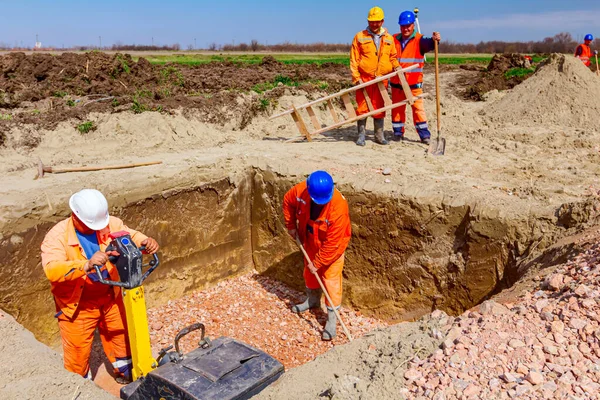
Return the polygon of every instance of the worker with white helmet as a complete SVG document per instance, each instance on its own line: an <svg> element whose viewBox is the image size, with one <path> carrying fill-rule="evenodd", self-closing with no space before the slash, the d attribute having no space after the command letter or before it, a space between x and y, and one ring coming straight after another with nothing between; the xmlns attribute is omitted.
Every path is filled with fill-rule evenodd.
<svg viewBox="0 0 600 400"><path fill-rule="evenodd" d="M131 380L131 353L127 337L125 315L119 287L105 285L99 282L93 266L104 266L101 270L103 277L118 281L119 277L117 269L109 262L109 256L119 254L105 251L111 240L109 236L111 232L127 231L137 246L146 246L146 252L152 254L158 251L159 245L155 240L127 227L120 219L109 215L107 201L101 192L94 189L84 189L72 195L69 201L71 216L55 225L46 235L41 246L44 272L50 281L57 311L56 315L63 344L65 369L91 379L89 362L95 329L98 328L105 353L112 365L118 382L125 383Z"/></svg>

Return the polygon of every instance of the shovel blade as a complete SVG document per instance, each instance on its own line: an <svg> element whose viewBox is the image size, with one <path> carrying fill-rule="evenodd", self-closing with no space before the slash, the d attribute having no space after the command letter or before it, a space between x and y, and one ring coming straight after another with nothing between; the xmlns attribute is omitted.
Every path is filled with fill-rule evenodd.
<svg viewBox="0 0 600 400"><path fill-rule="evenodd" d="M445 152L446 142L445 138L436 138L431 141L428 149L428 153L434 155L444 155Z"/></svg>

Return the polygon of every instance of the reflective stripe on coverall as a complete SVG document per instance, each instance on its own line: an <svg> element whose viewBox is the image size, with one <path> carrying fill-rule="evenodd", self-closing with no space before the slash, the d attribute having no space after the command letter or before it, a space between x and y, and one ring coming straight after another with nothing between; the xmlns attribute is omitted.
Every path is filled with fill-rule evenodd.
<svg viewBox="0 0 600 400"><path fill-rule="evenodd" d="M374 78L388 74L396 69L399 65L397 60L396 49L393 37L383 28L385 32L381 38L379 52L377 49L373 37L368 30L364 30L356 34L353 40L350 55L350 67L352 75L352 81L354 85L360 80L367 82L373 80ZM378 109L386 106L376 84L365 88L374 108L372 109ZM361 115L369 112L368 105L362 90L356 90L357 111L357 115ZM385 112L373 115L373 118L379 119L385 117ZM383 84L387 87L388 82L384 80Z"/></svg>
<svg viewBox="0 0 600 400"><path fill-rule="evenodd" d="M307 253L311 259L329 294L334 304L325 303L331 307L338 307L342 301L342 273L344 262L344 253L349 243L351 235L351 226L347 201L339 191L335 188L332 200L324 206L317 220L315 221L310 220L310 211L311 199L307 189L305 180L290 189L283 198L283 212L287 230L296 229L296 221L298 221L298 235ZM305 260L303 274L307 289L320 289L317 279L310 271Z"/></svg>
<svg viewBox="0 0 600 400"><path fill-rule="evenodd" d="M395 35L394 40L398 56L398 60L402 69L417 63L418 67L410 72L405 73L407 82L411 87L411 91L414 97L423 93L422 87L423 77L424 57L419 46L423 35L417 33L408 41L403 50L401 43L402 38L401 34ZM429 138L431 135L429 131L423 100L418 98L412 106L412 114L415 127L421 139ZM392 110L392 126L395 135L403 135L405 130L406 114L406 103L393 109ZM406 100L406 96L401 88L399 78L394 76L391 80L392 86L392 100L394 103Z"/></svg>
<svg viewBox="0 0 600 400"><path fill-rule="evenodd" d="M591 65L591 61L592 53L591 48L589 45L581 44L577 47L576 51L575 56L579 58L584 64L585 65L589 67Z"/></svg>
<svg viewBox="0 0 600 400"><path fill-rule="evenodd" d="M127 337L125 315L122 306L121 290L117 287L110 287L91 280L83 270L87 259L77 237L71 217L58 223L47 233L41 246L42 254L42 264L45 273L50 282L56 305L58 321L63 344L65 369L85 377L89 371L89 358L91 350L91 342L95 328L99 326L104 350L116 373L127 375L131 365L131 355ZM125 226L121 220L111 216L107 228L96 232L100 249L104 252L110 241L109 233L125 230L129 232L134 242L139 246L147 237L139 232ZM112 264L107 263L106 267L111 280L119 280L118 272Z"/></svg>

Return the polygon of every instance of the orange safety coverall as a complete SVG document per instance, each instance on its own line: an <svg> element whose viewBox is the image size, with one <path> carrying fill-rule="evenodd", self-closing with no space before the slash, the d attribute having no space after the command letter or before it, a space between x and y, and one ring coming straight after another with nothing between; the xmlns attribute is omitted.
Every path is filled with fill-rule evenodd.
<svg viewBox="0 0 600 400"><path fill-rule="evenodd" d="M299 238L319 275L334 304L330 304L326 301L327 307L340 307L342 300L342 273L344 262L344 253L349 243L351 235L351 228L348 205L343 195L336 188L330 202L325 204L317 220L310 220L310 210L312 201L308 192L306 181L303 181L290 189L285 195L283 201L283 213L287 229L297 229ZM307 289L319 289L320 286L316 278L310 271L305 260L303 275Z"/></svg>
<svg viewBox="0 0 600 400"><path fill-rule="evenodd" d="M585 44L580 44L579 46L578 44L575 54L575 56L579 58L584 64L585 65L589 67L591 64L592 51L590 46Z"/></svg>
<svg viewBox="0 0 600 400"><path fill-rule="evenodd" d="M58 322L63 344L65 369L91 379L89 362L94 332L98 326L104 350L117 375L127 375L131 367L131 353L127 335L125 314L120 288L110 286L91 280L83 270L87 258L76 234L72 217L58 223L46 235L41 246L44 272L51 283L51 291L54 296ZM139 246L147 237L141 233L125 226L121 220L111 216L107 227L96 232L100 251L104 251L110 242L109 233L125 230L130 233L133 241ZM111 280L119 280L118 270L110 263L106 263L106 268Z"/></svg>
<svg viewBox="0 0 600 400"><path fill-rule="evenodd" d="M352 43L350 55L350 65L353 85L360 81L367 82L381 76L388 74L398 68L399 64L397 60L396 49L392 35L383 28L384 32L380 39L379 52L376 46L373 36L368 29L362 31L356 34ZM385 106L383 99L376 84L364 88L372 102L374 110ZM369 112L368 105L362 90L356 90L357 114L361 115ZM373 115L373 118L378 119L386 117L384 112ZM387 87L388 82L384 80L384 85Z"/></svg>
<svg viewBox="0 0 600 400"><path fill-rule="evenodd" d="M405 73L406 80L411 89L413 96L423 95L422 85L423 79L424 56L420 49L421 38L424 36L416 32L414 37L409 40L403 50L401 45L402 35L398 34L394 36L394 40L400 66L404 68L417 64L417 68ZM421 139L430 137L426 114L424 107L424 103L422 99L417 99L412 106L413 121ZM404 104L392 109L392 125L395 135L403 135L405 126L406 116L406 104ZM401 87L399 77L395 76L391 79L392 91L392 101L396 103L407 99Z"/></svg>

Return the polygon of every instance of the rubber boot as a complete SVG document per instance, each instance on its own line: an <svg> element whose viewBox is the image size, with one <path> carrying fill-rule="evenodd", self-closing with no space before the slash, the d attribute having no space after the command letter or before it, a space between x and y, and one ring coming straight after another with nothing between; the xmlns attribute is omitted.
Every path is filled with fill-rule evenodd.
<svg viewBox="0 0 600 400"><path fill-rule="evenodd" d="M365 146L366 130L366 125L367 121L366 119L362 119L357 121L358 139L356 143L357 145L361 146Z"/></svg>
<svg viewBox="0 0 600 400"><path fill-rule="evenodd" d="M382 118L380 119L374 119L375 141L377 143L383 145L387 145L388 143L389 142L385 139L384 132L384 119Z"/></svg>
<svg viewBox="0 0 600 400"><path fill-rule="evenodd" d="M393 140L397 142L405 140L404 139L404 135L403 128L393 128L393 136L392 140Z"/></svg>
<svg viewBox="0 0 600 400"><path fill-rule="evenodd" d="M322 334L322 340L329 341L336 337L336 332L337 318L334 309L328 306L327 308L328 314L328 319L325 326L324 330ZM335 309L339 310L340 306Z"/></svg>
<svg viewBox="0 0 600 400"><path fill-rule="evenodd" d="M292 306L292 312L297 313L301 313L306 311L309 309L318 308L320 305L321 293L321 289L312 289L306 288L307 297L306 300L302 303Z"/></svg>

